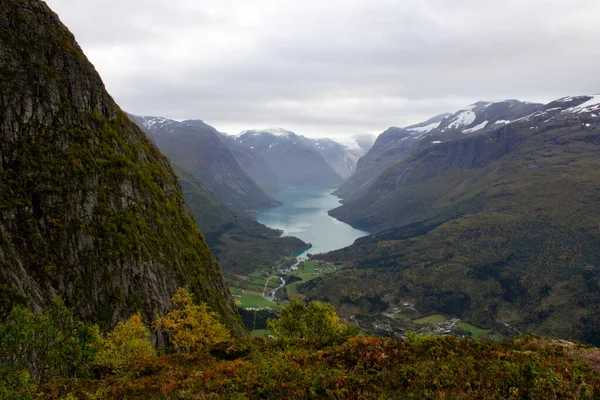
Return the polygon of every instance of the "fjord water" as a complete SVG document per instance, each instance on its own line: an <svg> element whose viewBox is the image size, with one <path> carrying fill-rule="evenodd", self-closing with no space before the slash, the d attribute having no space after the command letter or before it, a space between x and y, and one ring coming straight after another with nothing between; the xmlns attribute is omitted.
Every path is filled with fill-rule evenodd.
<svg viewBox="0 0 600 400"><path fill-rule="evenodd" d="M275 208L261 211L256 216L257 221L272 228L282 230L286 236L294 236L312 244L312 248L300 255L322 253L342 248L351 245L357 238L370 234L367 232L355 229L347 224L330 217L327 212L340 205L339 199L330 193L335 189L321 189L300 188L296 189L287 189L270 195L284 204Z"/></svg>

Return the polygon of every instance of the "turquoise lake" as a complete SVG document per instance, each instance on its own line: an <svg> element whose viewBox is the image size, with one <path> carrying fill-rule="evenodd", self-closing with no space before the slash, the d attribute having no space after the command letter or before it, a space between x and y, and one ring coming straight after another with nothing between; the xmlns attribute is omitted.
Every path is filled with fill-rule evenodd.
<svg viewBox="0 0 600 400"><path fill-rule="evenodd" d="M329 216L327 212L340 205L339 199L330 193L336 189L303 189L287 189L270 195L284 204L278 207L259 212L256 216L257 221L272 228L282 230L285 236L294 236L311 243L313 247L304 253L318 254L342 248L352 244L358 238L370 234L354 228Z"/></svg>

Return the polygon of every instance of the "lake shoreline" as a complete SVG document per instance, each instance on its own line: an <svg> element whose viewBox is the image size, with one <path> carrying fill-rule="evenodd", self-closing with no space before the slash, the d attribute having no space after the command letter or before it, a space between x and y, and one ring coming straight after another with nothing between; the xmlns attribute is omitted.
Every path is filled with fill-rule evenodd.
<svg viewBox="0 0 600 400"><path fill-rule="evenodd" d="M337 207L341 204L339 198L331 193L335 188L291 188L268 194L283 204L277 207L259 211L255 216L257 221L273 229L283 231L282 236L293 236L311 244L311 247L301 252L294 253L294 257L305 257L309 253L315 254L324 253L343 248L353 244L356 239L369 235L369 232L356 229L342 221L336 219L328 214L329 210Z"/></svg>

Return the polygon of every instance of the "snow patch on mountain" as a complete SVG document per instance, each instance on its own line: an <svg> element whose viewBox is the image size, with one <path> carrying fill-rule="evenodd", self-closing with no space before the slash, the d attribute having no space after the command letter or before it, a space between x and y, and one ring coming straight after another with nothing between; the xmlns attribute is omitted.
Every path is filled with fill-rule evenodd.
<svg viewBox="0 0 600 400"><path fill-rule="evenodd" d="M294 132L281 128L269 128L267 129L260 129L246 130L241 132L236 136L241 136L246 134L250 134L253 136L258 136L266 134L269 134L280 137L288 137L295 136Z"/></svg>
<svg viewBox="0 0 600 400"><path fill-rule="evenodd" d="M600 109L600 95L594 95L590 96L586 96L586 97L590 97L590 99L582 104L578 106L566 110L564 111L578 113L585 112L596 111Z"/></svg>
<svg viewBox="0 0 600 400"><path fill-rule="evenodd" d="M468 133L472 133L485 128L488 124L488 121L484 121L476 126L468 129L463 130L463 133L468 134Z"/></svg>
<svg viewBox="0 0 600 400"><path fill-rule="evenodd" d="M431 131L432 130L437 129L440 125L442 121L432 123L428 125L420 127L411 128L407 129L408 131L420 133L427 133Z"/></svg>
<svg viewBox="0 0 600 400"><path fill-rule="evenodd" d="M461 110L451 123L448 125L447 129L452 129L459 128L463 126L467 126L473 123L476 119L476 115L471 108L467 110Z"/></svg>

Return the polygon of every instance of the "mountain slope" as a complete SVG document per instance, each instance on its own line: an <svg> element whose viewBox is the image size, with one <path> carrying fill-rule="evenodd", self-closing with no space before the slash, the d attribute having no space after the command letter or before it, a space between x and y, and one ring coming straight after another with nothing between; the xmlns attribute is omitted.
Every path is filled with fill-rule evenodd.
<svg viewBox="0 0 600 400"><path fill-rule="evenodd" d="M352 176L356 169L357 162L360 157L357 152L353 152L349 149L341 144L333 140L324 138L322 139L303 138L304 143L312 148L320 154L337 174L345 180Z"/></svg>
<svg viewBox="0 0 600 400"><path fill-rule="evenodd" d="M263 190L267 193L274 193L281 189L278 176L264 157L254 150L239 143L234 136L229 136L225 134L220 135L223 142L227 145L243 171Z"/></svg>
<svg viewBox="0 0 600 400"><path fill-rule="evenodd" d="M368 193L350 200L330 214L352 224L378 233L348 248L328 255L328 259L343 260L349 267L331 276L308 292L319 298L326 296L340 306L347 301L358 302L357 298L342 299L349 293L362 293L362 297L385 296L389 304L412 303L423 312L439 312L456 315L480 326L502 330L505 323L520 331L575 338L597 343L600 337L600 291L597 284L600 261L600 138L599 97L581 96L555 101L524 117L441 141L424 143L404 160L387 169L371 186Z"/></svg>
<svg viewBox="0 0 600 400"><path fill-rule="evenodd" d="M301 137L290 131L279 129L271 129L269 130L253 130L245 131L235 138L238 143L259 153L268 163L277 176L279 185L283 187L321 187L326 188L339 186L343 180L326 161L321 154L305 142L305 138Z"/></svg>
<svg viewBox="0 0 600 400"><path fill-rule="evenodd" d="M505 100L494 102L479 102L471 105L453 114L441 114L421 123L402 128L391 127L380 135L369 152L358 161L356 173L337 190L336 194L342 198L347 199L359 196L367 192L371 184L389 167L403 160L423 143L427 145L433 142L457 138L469 133L475 132L486 127L501 126L508 122L528 115L540 109L542 104L522 102L515 100Z"/></svg>
<svg viewBox="0 0 600 400"><path fill-rule="evenodd" d="M229 283L235 282L237 274L246 275L257 270L271 267L283 258L292 256L295 252L308 247L308 244L295 237L282 237L282 232L267 227L247 217L236 214L223 205L205 185L196 178L179 167L174 167L180 181L184 197L196 219L197 223L204 234L208 245L219 262L221 268Z"/></svg>
<svg viewBox="0 0 600 400"><path fill-rule="evenodd" d="M217 130L199 120L191 120L180 122L163 118L151 117L133 117L136 122L152 139L170 160L202 181L211 189L220 200L233 210L239 213L244 213L266 207L278 205L277 201L271 198L242 170L228 147L223 143Z"/></svg>
<svg viewBox="0 0 600 400"><path fill-rule="evenodd" d="M56 295L64 296L66 303L82 316L99 322L104 329L139 309L148 319L171 309L170 298L180 285L191 290L198 300L206 301L236 334L244 333L235 305L216 263L185 204L176 178L167 160L119 108L107 93L99 76L69 32L44 2L36 0L5 0L0 3L0 105L0 281L26 296L31 307L42 308Z"/></svg>

